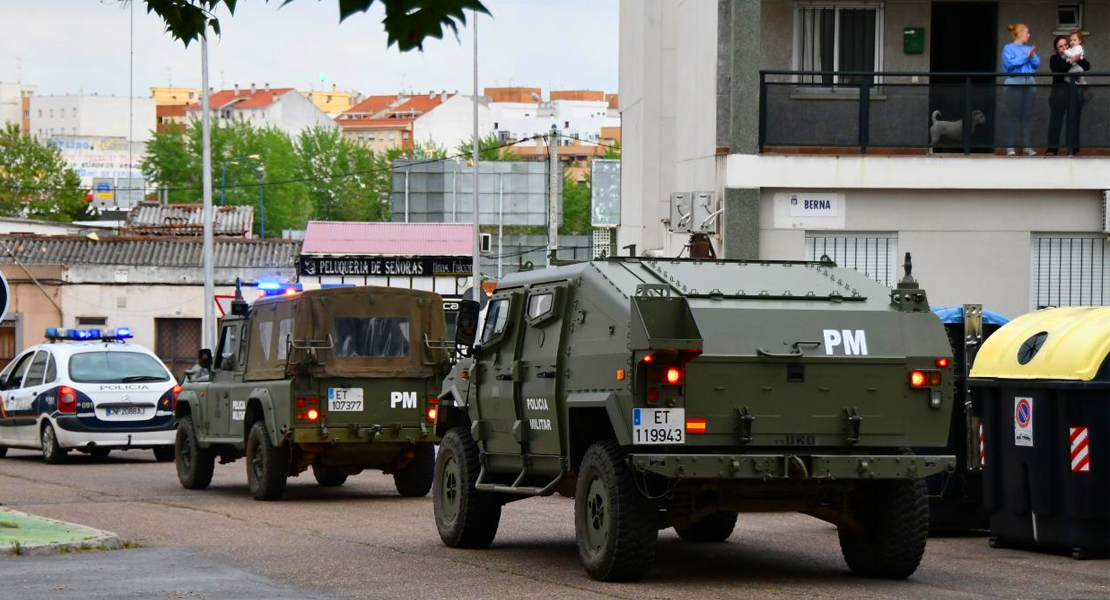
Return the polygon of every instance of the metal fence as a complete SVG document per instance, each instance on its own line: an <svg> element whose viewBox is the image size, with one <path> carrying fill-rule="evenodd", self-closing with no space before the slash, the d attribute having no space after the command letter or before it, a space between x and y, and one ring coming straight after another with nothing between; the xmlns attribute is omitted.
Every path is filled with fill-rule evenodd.
<svg viewBox="0 0 1110 600"><path fill-rule="evenodd" d="M787 148L851 148L863 153L875 148L964 153L992 152L1005 148L1061 149L1110 149L1110 72L1083 73L1086 84L1080 85L1072 76L1041 73L1020 76L992 73L786 71L760 71L759 151Z"/></svg>
<svg viewBox="0 0 1110 600"><path fill-rule="evenodd" d="M1059 235L1034 234L1032 241L1032 264L1031 275L1033 308L1068 306L1110 306L1110 240L1097 236Z"/></svg>

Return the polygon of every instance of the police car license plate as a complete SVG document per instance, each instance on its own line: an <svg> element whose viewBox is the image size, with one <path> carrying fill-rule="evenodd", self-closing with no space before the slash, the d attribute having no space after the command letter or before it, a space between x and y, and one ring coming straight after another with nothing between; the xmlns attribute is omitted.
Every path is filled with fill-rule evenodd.
<svg viewBox="0 0 1110 600"><path fill-rule="evenodd" d="M110 407L105 409L105 417L122 416L140 416L145 414L145 407Z"/></svg>
<svg viewBox="0 0 1110 600"><path fill-rule="evenodd" d="M363 389L359 388L329 388L328 393L328 410L332 412L357 411L362 411L364 406Z"/></svg>
<svg viewBox="0 0 1110 600"><path fill-rule="evenodd" d="M685 444L685 424L684 409L665 409L635 408L633 415L633 444Z"/></svg>

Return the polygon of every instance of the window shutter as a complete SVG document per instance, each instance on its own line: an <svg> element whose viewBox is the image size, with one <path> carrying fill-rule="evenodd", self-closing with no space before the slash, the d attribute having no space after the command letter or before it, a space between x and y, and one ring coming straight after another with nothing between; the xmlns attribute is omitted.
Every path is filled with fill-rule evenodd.
<svg viewBox="0 0 1110 600"><path fill-rule="evenodd" d="M897 262L897 236L893 234L872 234L860 233L831 236L816 234L807 234L806 243L806 260L819 261L823 255L828 255L838 266L854 269L888 287L892 287L896 280Z"/></svg>

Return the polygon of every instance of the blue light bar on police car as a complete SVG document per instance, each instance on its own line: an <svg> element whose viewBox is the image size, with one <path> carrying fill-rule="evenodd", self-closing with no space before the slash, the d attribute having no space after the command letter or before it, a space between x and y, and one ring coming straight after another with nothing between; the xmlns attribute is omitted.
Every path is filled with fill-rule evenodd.
<svg viewBox="0 0 1110 600"><path fill-rule="evenodd" d="M115 339L125 339L132 338L133 336L131 328L127 327L116 327L114 334Z"/></svg>

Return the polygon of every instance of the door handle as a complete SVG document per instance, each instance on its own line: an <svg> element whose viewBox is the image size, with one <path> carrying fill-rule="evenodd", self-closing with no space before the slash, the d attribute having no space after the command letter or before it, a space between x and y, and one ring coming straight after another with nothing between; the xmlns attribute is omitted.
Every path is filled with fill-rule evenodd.
<svg viewBox="0 0 1110 600"><path fill-rule="evenodd" d="M544 378L551 379L555 378L556 374L556 370L549 370L547 371L541 371L536 375L540 378Z"/></svg>
<svg viewBox="0 0 1110 600"><path fill-rule="evenodd" d="M513 379L512 375L510 374L499 374L495 376L495 379L499 381L512 381Z"/></svg>

